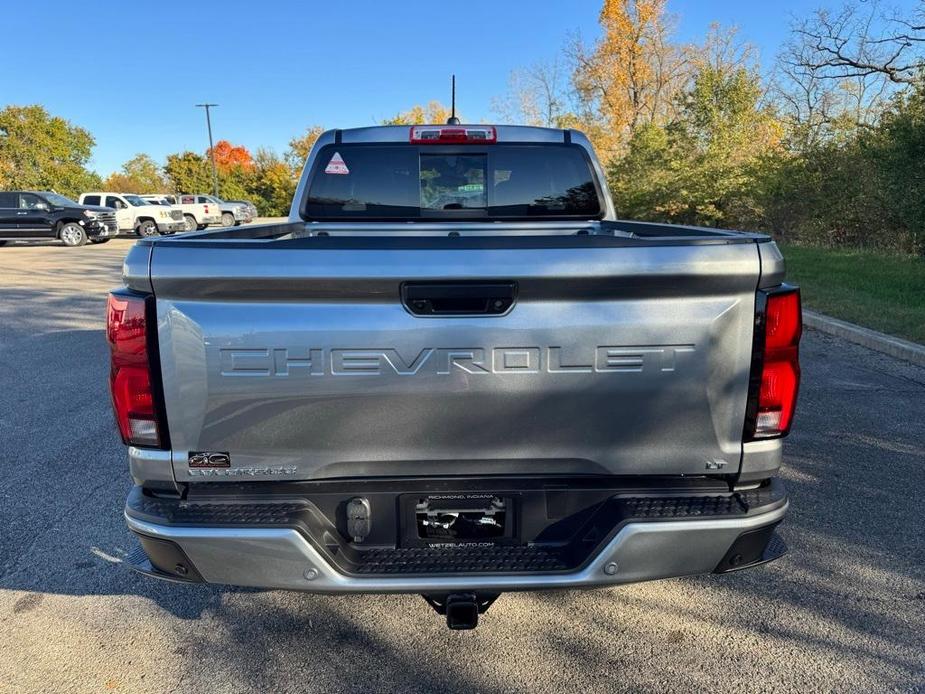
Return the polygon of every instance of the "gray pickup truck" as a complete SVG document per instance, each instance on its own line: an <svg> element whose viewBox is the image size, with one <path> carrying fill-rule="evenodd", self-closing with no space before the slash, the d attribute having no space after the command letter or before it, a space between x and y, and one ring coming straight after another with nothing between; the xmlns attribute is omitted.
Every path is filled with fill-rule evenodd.
<svg viewBox="0 0 925 694"><path fill-rule="evenodd" d="M771 561L787 551L775 530L789 507L780 469L782 440L791 426L799 380L800 299L797 288L784 284L784 261L773 241L760 234L619 220L589 141L579 131L525 127L436 125L335 130L323 133L308 158L287 223L141 239L124 260L124 287L110 294L107 317L113 405L135 482L124 515L139 544L127 562L161 579L328 593L419 593L457 629L472 628L493 600L504 591L611 586L690 574L730 572Z"/></svg>

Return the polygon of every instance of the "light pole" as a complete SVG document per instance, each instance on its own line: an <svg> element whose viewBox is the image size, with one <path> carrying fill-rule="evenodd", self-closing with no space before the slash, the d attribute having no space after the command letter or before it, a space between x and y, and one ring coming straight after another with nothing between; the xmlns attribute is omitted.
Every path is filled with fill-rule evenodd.
<svg viewBox="0 0 925 694"><path fill-rule="evenodd" d="M213 186L213 194L216 198L218 195L218 185L217 172L215 163L214 148L212 136L210 114L210 108L219 106L218 104L210 103L206 103L202 104L197 104L196 107L204 108L206 113L209 142L209 148L211 163Z"/></svg>

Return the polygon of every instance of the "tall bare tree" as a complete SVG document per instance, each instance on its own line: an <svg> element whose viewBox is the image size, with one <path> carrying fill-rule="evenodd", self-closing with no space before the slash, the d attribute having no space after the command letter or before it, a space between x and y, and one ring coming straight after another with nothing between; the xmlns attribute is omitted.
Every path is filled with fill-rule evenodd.
<svg viewBox="0 0 925 694"><path fill-rule="evenodd" d="M810 18L799 23L794 30L800 41L800 51L796 57L803 68L816 71L820 78L838 80L875 75L881 75L893 83L908 84L913 83L925 67L925 0L920 0L910 17L903 17L895 11L890 11L878 0L867 1L853 0L834 12L824 9L818 10Z"/></svg>
<svg viewBox="0 0 925 694"><path fill-rule="evenodd" d="M835 12L820 9L811 16L792 25L793 35L778 56L773 85L773 90L782 114L788 121L795 144L801 148L850 131L875 124L893 92L914 81L925 69L925 0L908 18L886 10L879 1L854 0Z"/></svg>
<svg viewBox="0 0 925 694"><path fill-rule="evenodd" d="M507 122L546 127L556 127L560 125L564 116L571 110L569 94L569 75L559 58L545 62L538 62L526 68L513 71L508 79L508 91L503 97L492 99L492 110Z"/></svg>

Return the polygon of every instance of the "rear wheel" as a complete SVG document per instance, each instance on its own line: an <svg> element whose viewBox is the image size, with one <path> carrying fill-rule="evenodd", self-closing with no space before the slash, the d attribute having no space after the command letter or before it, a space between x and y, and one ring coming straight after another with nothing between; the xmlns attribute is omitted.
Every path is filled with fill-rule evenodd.
<svg viewBox="0 0 925 694"><path fill-rule="evenodd" d="M88 240L85 230L77 223L71 222L63 225L59 231L59 238L65 245L70 247L83 246Z"/></svg>
<svg viewBox="0 0 925 694"><path fill-rule="evenodd" d="M151 220L142 221L137 228L138 236L147 237L153 236L158 234L158 230L155 222Z"/></svg>
<svg viewBox="0 0 925 694"><path fill-rule="evenodd" d="M230 227L235 225L235 219L233 214L226 212L227 213L222 213L221 218L222 226L226 227Z"/></svg>
<svg viewBox="0 0 925 694"><path fill-rule="evenodd" d="M193 231L197 229L197 224L195 219L192 215L186 214L184 216L185 231Z"/></svg>

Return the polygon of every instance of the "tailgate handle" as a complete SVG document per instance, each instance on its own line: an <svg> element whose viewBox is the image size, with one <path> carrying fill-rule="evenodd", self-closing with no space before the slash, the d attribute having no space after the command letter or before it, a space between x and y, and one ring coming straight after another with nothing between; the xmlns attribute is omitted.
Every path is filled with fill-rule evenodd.
<svg viewBox="0 0 925 694"><path fill-rule="evenodd" d="M403 284L401 288L402 303L408 311L417 316L501 315L507 313L515 303L517 284L511 281L494 281L490 282L462 282L430 283L408 282Z"/></svg>

